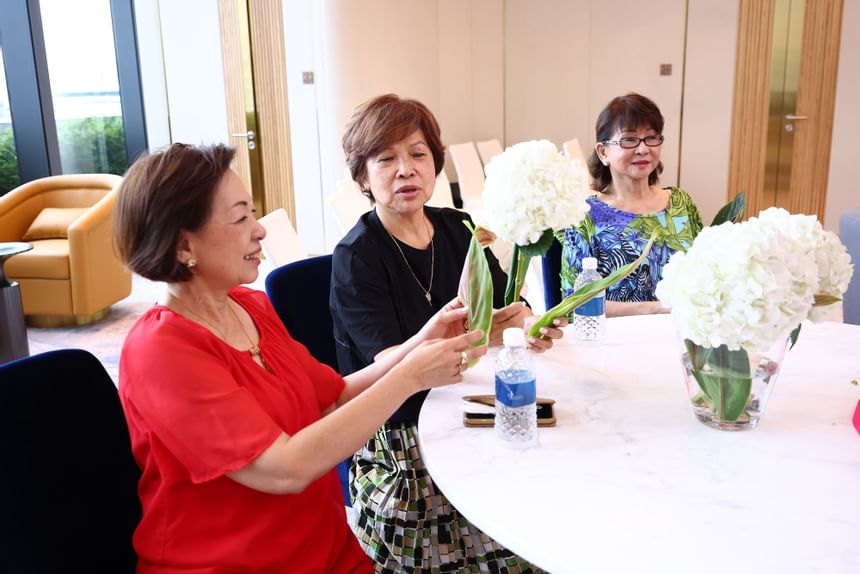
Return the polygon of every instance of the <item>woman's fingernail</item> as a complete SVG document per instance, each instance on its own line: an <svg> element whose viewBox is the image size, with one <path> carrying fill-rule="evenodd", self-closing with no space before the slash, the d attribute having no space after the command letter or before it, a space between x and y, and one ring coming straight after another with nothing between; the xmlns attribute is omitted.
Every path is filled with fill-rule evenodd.
<svg viewBox="0 0 860 574"><path fill-rule="evenodd" d="M546 328L542 328L538 331L543 335L547 335L548 334L548 330Z"/></svg>

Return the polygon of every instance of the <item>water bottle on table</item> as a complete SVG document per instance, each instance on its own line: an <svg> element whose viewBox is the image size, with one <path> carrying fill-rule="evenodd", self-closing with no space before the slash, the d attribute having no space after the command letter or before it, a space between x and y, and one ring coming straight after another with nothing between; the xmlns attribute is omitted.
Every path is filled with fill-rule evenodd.
<svg viewBox="0 0 860 574"><path fill-rule="evenodd" d="M508 328L503 331L504 348L499 352L496 363L495 380L495 431L497 436L504 444L517 448L524 448L535 444L537 439L537 416L535 375L531 356L526 348L523 329L518 328Z"/></svg>
<svg viewBox="0 0 860 574"><path fill-rule="evenodd" d="M585 340L597 340L603 338L605 331L605 291L602 291L590 301L576 308L573 314L573 326L577 338ZM574 291L592 282L602 278L597 269L597 258L586 257L582 259L583 270L577 277L574 284Z"/></svg>

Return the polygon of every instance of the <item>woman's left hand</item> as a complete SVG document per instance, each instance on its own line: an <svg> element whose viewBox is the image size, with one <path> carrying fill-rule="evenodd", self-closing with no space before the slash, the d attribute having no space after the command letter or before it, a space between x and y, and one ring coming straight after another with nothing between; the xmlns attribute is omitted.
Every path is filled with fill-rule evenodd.
<svg viewBox="0 0 860 574"><path fill-rule="evenodd" d="M554 320L551 327L544 327L540 329L541 336L537 337L528 337L527 342L530 350L537 353L541 353L553 347L554 341L563 338L562 328L568 324L567 317L562 317ZM524 330L527 331L539 317L531 316L525 320Z"/></svg>

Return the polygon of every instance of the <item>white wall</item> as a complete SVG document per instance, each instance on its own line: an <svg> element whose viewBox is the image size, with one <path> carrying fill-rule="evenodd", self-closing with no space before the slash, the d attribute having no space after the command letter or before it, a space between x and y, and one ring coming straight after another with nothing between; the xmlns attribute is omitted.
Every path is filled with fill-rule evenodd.
<svg viewBox="0 0 860 574"><path fill-rule="evenodd" d="M655 99L666 117L663 184L674 184L680 164L680 183L695 199L707 223L727 198L728 162L738 11L738 0L655 0L633 17L620 16L631 6L623 0L443 0L416 2L397 0L289 0L284 19L301 12L302 38L288 34L288 45L301 44L306 54L295 62L287 55L292 126L316 124L318 135L294 136L298 230L311 251L328 251L341 237L324 198L333 192L344 166L340 141L344 126L356 105L377 94L391 91L422 100L438 115L445 144L496 137L506 146L526 139L547 138L558 144L578 136L586 153L593 142L593 123L598 112L612 96L635 89ZM209 0L161 1L135 0L145 11L160 6L160 40L148 42L141 24L154 19L138 16L143 71L158 62L157 45L163 45L170 134L173 141L227 141L227 122L216 3ZM825 226L835 230L841 210L859 205L851 165L854 135L860 127L860 40L850 32L860 24L860 2L845 2L835 121ZM165 115L157 103L159 87L145 76L144 87L149 122ZM295 86L295 78L312 61L316 79L314 87ZM688 9L685 79L682 84L685 3ZM659 63L673 63L673 76L658 76ZM312 154L319 145L319 162L298 160L298 154Z"/></svg>
<svg viewBox="0 0 860 574"><path fill-rule="evenodd" d="M171 142L167 90L163 64L164 60L161 45L161 30L158 0L135 0L134 4L142 93L149 150L167 145Z"/></svg>
<svg viewBox="0 0 860 574"><path fill-rule="evenodd" d="M860 36L855 32L860 26L860 3L856 0L847 0L844 4L836 96L827 198L823 225L828 229L838 231L840 214L846 209L860 207L860 187L855 169L858 161L857 153L860 149L857 140L860 129ZM855 269L855 273L859 272L859 264Z"/></svg>
<svg viewBox="0 0 860 574"><path fill-rule="evenodd" d="M594 145L594 125L597 115L613 97L636 91L656 101L665 117L662 185L676 185L679 148L682 70L684 53L684 0L651 0L645 9L637 11L635 18L619 18L632 7L627 0L607 0L600 2L585 0L545 0L526 2L507 0L505 4L505 79L506 139L508 144L531 139L548 139L559 145L576 136L587 156ZM671 64L673 68L671 76L659 76L660 64Z"/></svg>
<svg viewBox="0 0 860 574"><path fill-rule="evenodd" d="M322 193L317 99L319 85L325 85L325 74L317 57L312 0L290 0L283 3L283 19L289 107L289 113L296 220L294 224L302 244L309 253L323 253L327 251L325 236L325 209ZM302 78L303 71L315 72L314 84L304 84Z"/></svg>
<svg viewBox="0 0 860 574"><path fill-rule="evenodd" d="M585 152L594 138L593 130L594 118L590 110L591 18L592 3L588 0L544 0L524 2L517 0L505 0L505 144L510 145L531 139L547 139L559 146L565 141L577 136Z"/></svg>
<svg viewBox="0 0 860 574"><path fill-rule="evenodd" d="M680 161L680 184L694 199L707 226L716 213L728 200L728 177L738 19L738 3L721 0L689 0L687 40Z"/></svg>
<svg viewBox="0 0 860 574"><path fill-rule="evenodd" d="M161 45L163 51L164 73L168 105L171 141L191 144L229 142L225 85L221 49L218 7L217 2L210 0L182 0L181 2L169 1L157 2L160 9Z"/></svg>

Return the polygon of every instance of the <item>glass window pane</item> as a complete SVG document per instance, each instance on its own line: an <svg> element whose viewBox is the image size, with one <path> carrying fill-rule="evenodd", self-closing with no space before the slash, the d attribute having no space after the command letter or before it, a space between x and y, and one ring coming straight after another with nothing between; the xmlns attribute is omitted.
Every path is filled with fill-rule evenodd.
<svg viewBox="0 0 860 574"><path fill-rule="evenodd" d="M40 0L40 4L46 52L63 173L106 173L123 174L127 166L127 157L122 117L110 5L110 0Z"/></svg>
<svg viewBox="0 0 860 574"><path fill-rule="evenodd" d="M20 185L17 155L11 118L11 114L5 72L2 36L0 34L0 196Z"/></svg>

